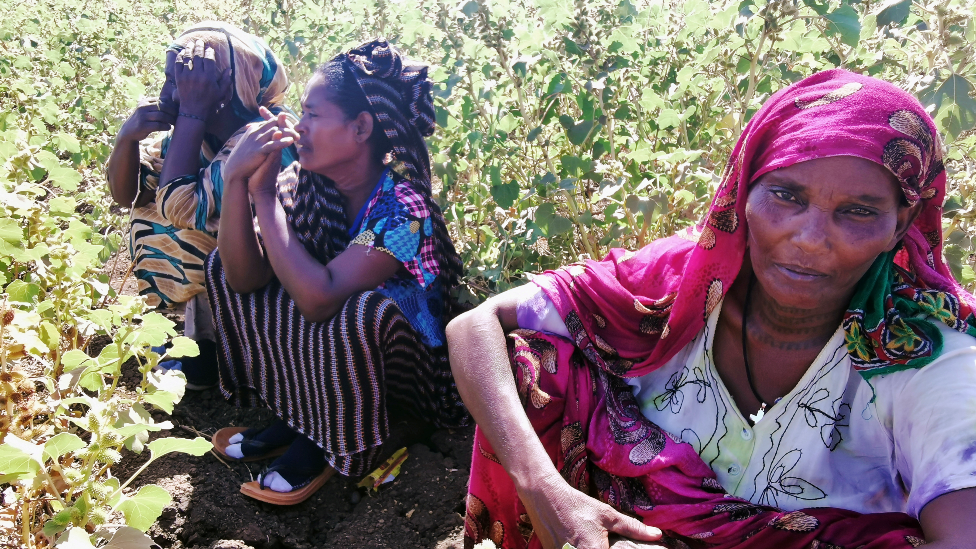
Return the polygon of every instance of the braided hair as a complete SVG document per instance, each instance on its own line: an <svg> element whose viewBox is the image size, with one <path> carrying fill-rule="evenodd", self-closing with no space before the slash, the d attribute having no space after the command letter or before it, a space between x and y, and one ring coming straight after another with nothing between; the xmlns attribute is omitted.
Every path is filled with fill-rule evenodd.
<svg viewBox="0 0 976 549"><path fill-rule="evenodd" d="M369 112L374 120L374 129L367 143L373 150L377 161L387 164L407 181L422 198L431 214L436 244L435 258L440 268L439 276L447 321L456 309L450 293L458 285L462 272L462 264L447 230L442 211L432 196L429 153L424 138L433 134L435 127L435 114L427 65L403 57L397 48L382 38L365 44L337 56L318 68L317 72L323 76L330 101L339 107L347 119L353 119L363 112Z"/></svg>

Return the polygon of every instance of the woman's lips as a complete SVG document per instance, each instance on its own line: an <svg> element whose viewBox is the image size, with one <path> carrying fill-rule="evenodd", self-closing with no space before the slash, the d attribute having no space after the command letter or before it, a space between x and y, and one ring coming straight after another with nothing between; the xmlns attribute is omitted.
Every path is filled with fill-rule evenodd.
<svg viewBox="0 0 976 549"><path fill-rule="evenodd" d="M828 277L827 274L815 270L794 265L784 264L777 264L775 266L779 271L787 277L796 281L805 282L823 279Z"/></svg>

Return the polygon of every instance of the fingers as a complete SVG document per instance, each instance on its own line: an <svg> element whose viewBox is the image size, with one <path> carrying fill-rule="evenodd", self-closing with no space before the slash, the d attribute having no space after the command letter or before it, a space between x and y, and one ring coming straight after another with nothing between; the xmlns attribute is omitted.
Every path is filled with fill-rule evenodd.
<svg viewBox="0 0 976 549"><path fill-rule="evenodd" d="M215 61L215 52L213 48L211 47L206 47L204 54L205 59L212 60L210 61Z"/></svg>
<svg viewBox="0 0 976 549"><path fill-rule="evenodd" d="M198 39L194 41L193 58L198 58L202 61L205 55L205 44L202 39Z"/></svg>
<svg viewBox="0 0 976 549"><path fill-rule="evenodd" d="M268 109L264 106L259 106L259 113L264 120L269 121L275 118L275 115Z"/></svg>
<svg viewBox="0 0 976 549"><path fill-rule="evenodd" d="M173 124L168 122L156 121L151 121L146 123L145 130L149 132L158 132L167 131L171 128Z"/></svg>
<svg viewBox="0 0 976 549"><path fill-rule="evenodd" d="M662 535L661 530L644 524L639 520L625 515L613 509L609 509L605 517L604 522L605 526L609 532L615 533L629 539L641 541L656 541L660 539Z"/></svg>

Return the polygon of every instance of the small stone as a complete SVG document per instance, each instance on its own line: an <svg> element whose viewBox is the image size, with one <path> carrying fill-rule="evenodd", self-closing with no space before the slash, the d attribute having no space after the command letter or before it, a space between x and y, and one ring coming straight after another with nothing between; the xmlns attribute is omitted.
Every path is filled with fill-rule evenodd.
<svg viewBox="0 0 976 549"><path fill-rule="evenodd" d="M361 500L361 494L357 491L353 491L349 498L350 502L351 503L355 505Z"/></svg>

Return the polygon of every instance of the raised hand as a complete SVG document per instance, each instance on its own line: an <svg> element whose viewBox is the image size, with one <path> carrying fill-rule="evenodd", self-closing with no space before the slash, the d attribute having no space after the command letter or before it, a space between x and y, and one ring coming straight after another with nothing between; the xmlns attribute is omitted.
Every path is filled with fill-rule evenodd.
<svg viewBox="0 0 976 549"><path fill-rule="evenodd" d="M180 114L205 121L215 113L220 103L230 98L231 73L229 68L221 72L217 67L213 48L207 47L203 41L198 39L192 45L185 48L177 55L174 71L174 77L180 101Z"/></svg>
<svg viewBox="0 0 976 549"><path fill-rule="evenodd" d="M234 147L224 166L225 181L232 182L238 181L246 183L251 193L274 189L282 150L296 142L299 136L284 113L276 116L262 106L259 111L265 121L249 124L247 130Z"/></svg>
<svg viewBox="0 0 976 549"><path fill-rule="evenodd" d="M136 108L122 126L117 136L118 141L132 141L137 142L144 139L153 132L169 130L175 122L175 113L170 113L162 110L159 100L154 98L141 100Z"/></svg>

